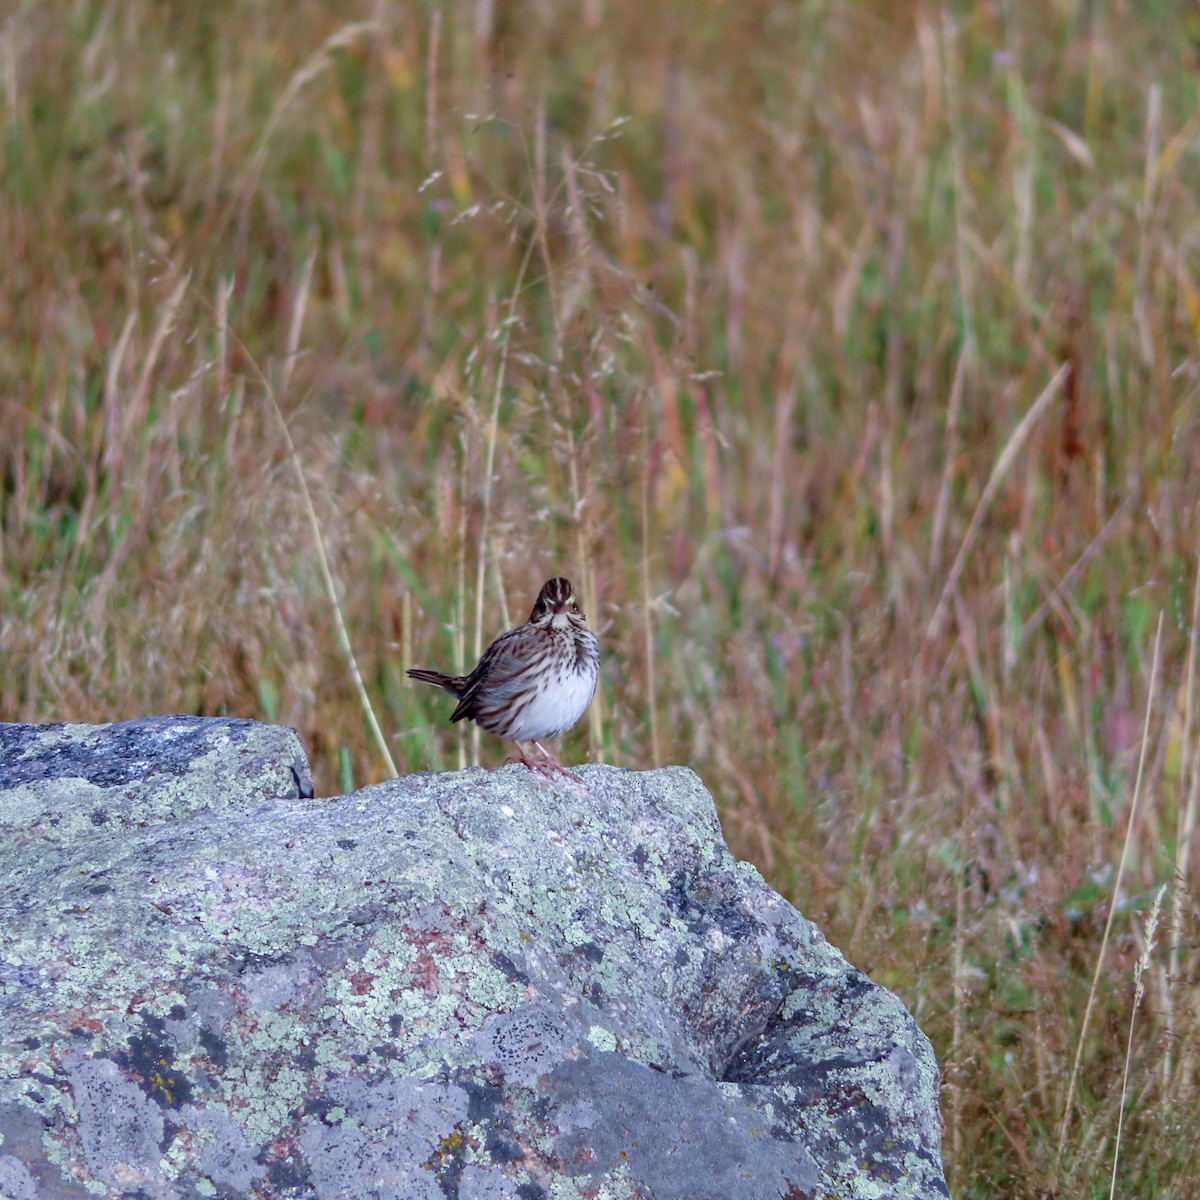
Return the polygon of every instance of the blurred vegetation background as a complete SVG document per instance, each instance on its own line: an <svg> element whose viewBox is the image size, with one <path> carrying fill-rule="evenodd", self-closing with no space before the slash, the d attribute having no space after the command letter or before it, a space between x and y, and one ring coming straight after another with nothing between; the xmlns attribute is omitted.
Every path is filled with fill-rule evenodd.
<svg viewBox="0 0 1200 1200"><path fill-rule="evenodd" d="M1196 342L1200 331L1200 13L1172 0L947 3L579 0L301 0L283 7L250 0L16 0L0 28L0 719L97 721L179 710L286 722L300 730L324 794L387 777L337 634L302 475L350 642L389 749L401 771L502 761L507 748L448 727L448 700L403 680L409 662L454 668L525 613L548 575L573 577L605 651L599 703L566 741L566 758L694 766L719 799L727 836L857 964L905 998L944 1064L947 1174L958 1197L1196 1196L1198 945L1195 827L1200 768L1195 686L1200 499ZM1156 937L1147 913L1165 883Z"/></svg>

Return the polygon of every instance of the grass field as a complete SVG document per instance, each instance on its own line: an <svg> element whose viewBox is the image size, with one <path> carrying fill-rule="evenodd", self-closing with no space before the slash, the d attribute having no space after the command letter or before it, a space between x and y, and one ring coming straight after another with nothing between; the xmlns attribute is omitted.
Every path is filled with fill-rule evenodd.
<svg viewBox="0 0 1200 1200"><path fill-rule="evenodd" d="M339 638L340 615L388 750L400 771L502 760L505 746L449 728L447 698L404 682L406 664L456 666L527 611L542 580L559 571L575 579L605 651L599 704L566 740L566 758L694 766L720 801L727 837L864 969L905 998L944 1064L947 1174L957 1197L1195 1197L1200 1051L1197 636L1200 595L1200 18L1194 5L1160 0L946 3L633 0L295 3L17 0L0 26L0 720L105 720L176 710L295 724L326 794L388 775Z"/></svg>

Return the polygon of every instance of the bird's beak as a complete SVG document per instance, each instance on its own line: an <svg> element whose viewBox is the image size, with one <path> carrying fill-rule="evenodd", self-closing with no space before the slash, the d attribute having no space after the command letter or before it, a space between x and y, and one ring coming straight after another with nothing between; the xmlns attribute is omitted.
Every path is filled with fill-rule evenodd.
<svg viewBox="0 0 1200 1200"><path fill-rule="evenodd" d="M566 603L560 601L553 604L552 610L554 615L560 614L566 612Z"/></svg>

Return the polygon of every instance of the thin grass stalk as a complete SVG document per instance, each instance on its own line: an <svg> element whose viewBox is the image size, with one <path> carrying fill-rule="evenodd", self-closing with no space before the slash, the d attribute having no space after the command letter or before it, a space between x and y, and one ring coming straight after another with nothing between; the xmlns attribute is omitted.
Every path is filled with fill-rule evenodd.
<svg viewBox="0 0 1200 1200"><path fill-rule="evenodd" d="M403 595L401 605L401 652L400 675L401 679L406 679L408 671L413 664L412 649L412 628L413 618L412 595L411 590L406 590Z"/></svg>
<svg viewBox="0 0 1200 1200"><path fill-rule="evenodd" d="M485 435L485 454L482 509L476 566L473 644L474 661L478 661L483 651L483 620L485 571L488 557L496 443L498 436L498 421L506 375L512 328L516 319L516 306L522 290L529 263L538 241L536 229L525 249L509 299L507 317L502 323L500 354L493 391L491 408ZM478 763L479 725L472 724L472 764Z"/></svg>
<svg viewBox="0 0 1200 1200"><path fill-rule="evenodd" d="M465 432L461 439L458 489L457 494L459 498L458 510L459 520L456 563L455 616L452 636L453 658L459 674L466 674L466 620L467 606L466 581L467 506L464 499L467 493L467 463L470 446ZM467 764L466 738L460 734L457 740L457 769L464 770ZM472 744L476 749L478 744L477 738Z"/></svg>
<svg viewBox="0 0 1200 1200"><path fill-rule="evenodd" d="M1200 789L1200 743L1194 750L1192 745L1198 645L1200 641L1200 555L1198 555L1189 637L1188 662L1185 692L1185 715L1181 754L1183 769L1181 789L1186 787L1187 793L1178 818L1174 872L1175 876L1169 937L1168 977L1177 979L1180 966L1183 917L1183 897L1188 884L1188 874ZM1174 1006L1167 1005L1167 1036L1162 1068L1164 1088L1169 1084L1172 1071L1175 1019Z"/></svg>
<svg viewBox="0 0 1200 1200"><path fill-rule="evenodd" d="M957 59L957 31L952 19L947 15L943 21L942 40L943 75L947 116L949 126L954 201L955 241L955 263L958 280L963 332L963 350L969 366L973 366L976 354L976 340L973 310L973 281L966 249L966 175L962 150L963 136L961 124L962 113L959 92L959 77L960 65Z"/></svg>
<svg viewBox="0 0 1200 1200"><path fill-rule="evenodd" d="M1084 550L1057 583L1031 616L1022 626L1017 639L1018 648L1040 624L1049 610L1061 606L1060 597L1065 594L1067 588L1099 550L1134 505L1139 492L1131 491Z"/></svg>
<svg viewBox="0 0 1200 1200"><path fill-rule="evenodd" d="M945 459L941 482L935 508L929 560L929 570L932 577L941 559L942 548L949 505L950 488L959 444L957 425L964 390L967 360L967 350L965 343L960 349L950 393L946 418Z"/></svg>
<svg viewBox="0 0 1200 1200"><path fill-rule="evenodd" d="M431 18L427 60L425 102L425 146L427 170L432 170L436 158L437 140L438 88L439 73L438 68L441 25L442 15L440 6L435 6Z"/></svg>
<svg viewBox="0 0 1200 1200"><path fill-rule="evenodd" d="M575 552L585 613L590 614L594 629L599 625L593 562L588 552L589 539L587 535L590 525L587 501L581 490L577 445L573 432L568 429L568 463L573 512L576 516L575 527L576 543ZM588 711L590 756L595 761L604 763L603 722L603 682L602 675L597 681L596 691Z"/></svg>
<svg viewBox="0 0 1200 1200"><path fill-rule="evenodd" d="M225 406L228 381L228 354L229 306L234 284L233 276L229 276L217 284L217 297L215 309L217 333L216 383L215 394L218 405Z"/></svg>
<svg viewBox="0 0 1200 1200"><path fill-rule="evenodd" d="M7 125L10 133L14 133L18 128L17 108L18 98L18 81L17 68L18 54L15 17L10 15L5 22L0 43L2 47L2 67Z"/></svg>
<svg viewBox="0 0 1200 1200"><path fill-rule="evenodd" d="M314 504L301 461L281 406L269 381L248 349L238 337L238 342L263 387L284 439L289 460L295 472L316 548L323 584L333 612L339 644L346 658L364 715L388 770L394 779L399 774L367 692L346 626ZM314 250L305 263L293 308L286 354L282 374L282 384L285 389L290 382L291 368L297 355L299 338L308 298L315 255Z"/></svg>
<svg viewBox="0 0 1200 1200"><path fill-rule="evenodd" d="M1060 1168L1070 1121L1071 1110L1090 1018L1094 1006L1098 983L1111 933L1139 804L1149 740L1149 726L1155 698L1159 666L1163 614L1160 610L1134 791L1123 846L1113 887L1112 896L1086 1004L1061 1118L1055 1163L1056 1169Z"/></svg>
<svg viewBox="0 0 1200 1200"><path fill-rule="evenodd" d="M552 361L557 369L562 360L562 346L559 316L560 312L556 277L546 231L550 203L557 198L562 186L555 188L552 198L548 200L546 194L547 147L546 142L546 102L544 89L538 95L534 121L534 160L531 168L535 222L535 234L545 267L544 281L547 291L553 341ZM567 160L564 170L564 180L571 175L572 164Z"/></svg>
<svg viewBox="0 0 1200 1200"><path fill-rule="evenodd" d="M1117 1176L1123 1129L1123 1119L1126 1101L1136 1015L1144 994L1143 976L1151 961L1164 892L1168 889L1165 883L1158 890L1145 926L1145 945L1135 967L1135 992L1130 1018L1122 1076L1122 1082L1118 1112L1118 1121L1109 1195L1110 1200L1115 1200Z"/></svg>
<svg viewBox="0 0 1200 1200"><path fill-rule="evenodd" d="M493 547L492 568L495 592L497 597L500 614L499 626L504 630L513 627L516 623L512 618L503 574L500 550L498 546Z"/></svg>
<svg viewBox="0 0 1200 1200"><path fill-rule="evenodd" d="M291 378L299 351L299 345L303 322L307 306L316 254L315 248L309 253L301 273L300 283L293 303L286 344L286 350L281 372L279 396L285 399L290 387Z"/></svg>
<svg viewBox="0 0 1200 1200"><path fill-rule="evenodd" d="M335 63L335 51L348 48L366 35L380 32L375 21L369 20L345 25L334 31L310 57L291 76L288 83L273 106L260 134L231 192L230 197L213 239L219 241L233 215L247 203L257 184L271 139L287 111L306 87Z"/></svg>
<svg viewBox="0 0 1200 1200"><path fill-rule="evenodd" d="M136 310L131 308L124 323L116 344L110 356L106 373L102 404L104 415L105 442L103 453L103 469L110 482L111 495L119 495L119 488L111 487L119 475L122 457L123 440L120 434L120 406L119 401L121 373L124 360L137 318Z"/></svg>
<svg viewBox="0 0 1200 1200"><path fill-rule="evenodd" d="M964 856L957 873L955 902L956 916L953 955L951 1060L956 1070L951 1092L950 1135L952 1162L957 1163L962 1161L962 1083L963 1065L960 1058L963 1041L964 1013L966 999L965 976L965 954L963 930L965 914L966 882L966 857L969 847L963 844Z"/></svg>
<svg viewBox="0 0 1200 1200"><path fill-rule="evenodd" d="M425 123L424 138L426 183L436 176L438 115L438 67L441 21L441 7L435 6L430 23L430 35L427 58L425 101ZM433 315L436 300L441 289L442 236L439 232L431 235L428 264L427 286L422 311L423 340L427 346L432 339Z"/></svg>
<svg viewBox="0 0 1200 1200"><path fill-rule="evenodd" d="M925 641L930 643L939 631L945 606L956 588L981 522L1026 438L1060 390L1070 368L1069 363L1063 363L1013 432L998 458L974 512L925 633Z"/></svg>
<svg viewBox="0 0 1200 1200"><path fill-rule="evenodd" d="M651 468L648 427L643 424L643 461L641 499L641 568L643 636L646 665L646 700L650 720L652 765L658 767L662 761L657 711L655 658L652 627L649 561L649 495Z"/></svg>
<svg viewBox="0 0 1200 1200"><path fill-rule="evenodd" d="M367 223L368 197L372 187L377 186L380 174L381 138L384 119L384 107L391 90L385 59L388 23L386 19L391 0L373 0L370 19L376 30L364 52L367 81L364 93L361 129L350 208L350 227L354 237L361 270L370 262L371 256L363 235Z"/></svg>
<svg viewBox="0 0 1200 1200"><path fill-rule="evenodd" d="M151 381L158 360L190 284L191 274L190 269L178 280L163 309L152 335L150 345L131 398L126 408L119 435L123 440L129 438L144 421L149 404Z"/></svg>
<svg viewBox="0 0 1200 1200"><path fill-rule="evenodd" d="M790 451L793 412L798 399L800 380L797 372L790 384L777 395L774 410L774 444L772 454L770 482L768 488L767 548L768 558L768 577L773 581L777 580L783 556L785 496L791 493L793 481L789 474L789 467L793 461Z"/></svg>
<svg viewBox="0 0 1200 1200"><path fill-rule="evenodd" d="M359 669L342 612L318 520L299 456L282 410L269 386L266 393L286 442L288 455L300 484L303 501L318 553L318 561L325 590L333 611L339 643L348 663L360 704L378 748L390 774L395 779L399 774L376 716Z"/></svg>
<svg viewBox="0 0 1200 1200"><path fill-rule="evenodd" d="M232 91L232 73L228 68L220 70L217 80L214 116L208 165L208 173L203 202L204 222L206 226L217 208L223 179L222 167L228 142Z"/></svg>
<svg viewBox="0 0 1200 1200"><path fill-rule="evenodd" d="M537 242L545 269L544 278L549 299L553 340L552 361L557 372L563 358L560 302L558 297L556 272L546 232L550 208L565 188L567 192L577 253L582 257L589 244L582 217L583 206L578 193L574 163L567 148L563 147L563 178L547 198L546 167L547 158L545 97L543 92L539 97L535 126L534 159L530 167L534 185L534 210ZM581 492L578 459L578 446L569 422L564 420L568 450L568 472L576 546L575 552L584 611L593 614L593 622L597 622L593 573L586 547L585 530L587 523L585 499ZM593 760L603 762L602 682L598 679L595 696L588 710L589 746Z"/></svg>
<svg viewBox="0 0 1200 1200"><path fill-rule="evenodd" d="M1139 233L1139 249L1135 273L1134 296L1134 316L1144 363L1151 370L1155 364L1155 344L1147 300L1147 282L1149 271L1151 222L1153 214L1158 170L1162 92L1161 84L1155 82L1148 88L1143 183L1143 194L1138 207Z"/></svg>

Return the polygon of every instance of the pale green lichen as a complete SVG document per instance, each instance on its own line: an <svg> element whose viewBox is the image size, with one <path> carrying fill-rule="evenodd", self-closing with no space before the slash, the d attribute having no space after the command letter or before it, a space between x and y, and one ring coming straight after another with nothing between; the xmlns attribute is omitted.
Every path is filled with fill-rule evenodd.
<svg viewBox="0 0 1200 1200"><path fill-rule="evenodd" d="M37 1059L51 1073L65 1048L111 1059L139 1039L163 1038L175 1057L170 1068L197 1090L191 1101L228 1113L253 1148L317 1127L311 1104L332 1124L368 1136L367 1122L340 1102L329 1107L331 1081L357 1079L442 1082L456 1072L487 1080L508 1123L538 1160L554 1200L578 1200L583 1192L624 1200L640 1185L629 1164L575 1180L556 1162L556 1071L574 1056L626 1055L655 1087L671 1096L671 1068L694 1074L738 1038L738 1004L783 1023L798 1017L789 1045L827 1037L840 1016L838 989L787 992L788 967L840 981L846 965L823 941L787 933L800 920L751 871L734 865L718 835L711 800L689 772L623 773L589 766L582 791L543 781L520 770L426 777L366 790L351 800L247 804L232 812L192 811L187 838L147 837L130 856L130 832L80 827L91 841L72 848L69 864L43 867L51 930L10 929L4 959L60 973L47 981L60 1014L63 998L83 998L102 1026L80 1038L32 1006L24 1015L28 1032L44 1040ZM478 1034L496 1014L515 1013L534 996L562 1009L567 1023L537 1052L510 1045L481 1066ZM213 1139L195 1130L175 1138L160 1161L163 1174L189 1180L200 1195L214 1185L197 1158ZM747 1142L768 1143L771 1122L792 1120L800 1099L789 1085L770 1083L770 1095L743 1119ZM76 1168L70 1096L32 1101L24 1084L13 1092L65 1131L46 1138L47 1155ZM898 1077L868 1059L846 1077L890 1112L912 1104ZM434 1138L438 1156L486 1164L485 1118ZM708 875L735 897L716 924L698 898L682 917L666 901ZM832 1123L813 1113L809 1127L816 1142L827 1142L831 1182L840 1176ZM900 1037L912 1038L898 1005L878 1009ZM772 907L771 925L738 926L757 905ZM875 1027L841 1032L839 1046L880 1037ZM744 1088L710 1085L715 1096L746 1105ZM932 1095L933 1065L923 1062L916 1089ZM92 899L81 889L102 876L112 890ZM703 1016L701 1028L690 1025L684 1004ZM82 901L91 907L86 922L71 913Z"/></svg>
<svg viewBox="0 0 1200 1200"><path fill-rule="evenodd" d="M617 1040L612 1031L603 1026L593 1025L588 1028L587 1038L597 1049L611 1051L617 1049Z"/></svg>

